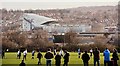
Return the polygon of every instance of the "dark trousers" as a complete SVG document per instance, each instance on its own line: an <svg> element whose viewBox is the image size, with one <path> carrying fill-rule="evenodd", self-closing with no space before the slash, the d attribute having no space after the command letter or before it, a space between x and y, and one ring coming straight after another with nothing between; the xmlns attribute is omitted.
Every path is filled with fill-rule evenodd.
<svg viewBox="0 0 120 66"><path fill-rule="evenodd" d="M41 64L41 58L38 58L38 65Z"/></svg>
<svg viewBox="0 0 120 66"><path fill-rule="evenodd" d="M32 53L32 59L34 59L34 53Z"/></svg>
<svg viewBox="0 0 120 66"><path fill-rule="evenodd" d="M60 60L58 61L56 61L55 64L56 66L60 66L61 62Z"/></svg>
<svg viewBox="0 0 120 66"><path fill-rule="evenodd" d="M96 62L97 62L97 66L100 66L100 61L95 59L94 60L94 66L96 66Z"/></svg>
<svg viewBox="0 0 120 66"><path fill-rule="evenodd" d="M60 66L60 63L58 63L54 65L59 66Z"/></svg>
<svg viewBox="0 0 120 66"><path fill-rule="evenodd" d="M63 66L68 66L68 62L64 62Z"/></svg>
<svg viewBox="0 0 120 66"><path fill-rule="evenodd" d="M26 61L26 55L24 55L23 57L23 61L25 59Z"/></svg>
<svg viewBox="0 0 120 66"><path fill-rule="evenodd" d="M51 60L46 60L46 66L51 66Z"/></svg>
<svg viewBox="0 0 120 66"><path fill-rule="evenodd" d="M82 53L78 53L78 58L80 58L80 54Z"/></svg>
<svg viewBox="0 0 120 66"><path fill-rule="evenodd" d="M56 52L54 52L54 55L56 55Z"/></svg>
<svg viewBox="0 0 120 66"><path fill-rule="evenodd" d="M114 60L113 62L113 66L118 66L117 61L118 60Z"/></svg>
<svg viewBox="0 0 120 66"><path fill-rule="evenodd" d="M83 62L84 64L84 66L88 66L88 62Z"/></svg>
<svg viewBox="0 0 120 66"><path fill-rule="evenodd" d="M2 59L5 58L5 55L2 55Z"/></svg>
<svg viewBox="0 0 120 66"><path fill-rule="evenodd" d="M104 66L110 66L110 63L109 65L110 61L104 61Z"/></svg>
<svg viewBox="0 0 120 66"><path fill-rule="evenodd" d="M34 59L34 55L32 55L32 59Z"/></svg>
<svg viewBox="0 0 120 66"><path fill-rule="evenodd" d="M18 58L20 59L21 57L19 54Z"/></svg>
<svg viewBox="0 0 120 66"><path fill-rule="evenodd" d="M92 52L90 52L90 56L92 56Z"/></svg>
<svg viewBox="0 0 120 66"><path fill-rule="evenodd" d="M18 53L17 58L20 59L21 57L20 53L19 55Z"/></svg>

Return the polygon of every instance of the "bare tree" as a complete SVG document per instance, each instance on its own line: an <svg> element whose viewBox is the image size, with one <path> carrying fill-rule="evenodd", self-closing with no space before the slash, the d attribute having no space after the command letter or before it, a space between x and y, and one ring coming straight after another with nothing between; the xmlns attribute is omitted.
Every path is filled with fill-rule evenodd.
<svg viewBox="0 0 120 66"><path fill-rule="evenodd" d="M79 44L79 38L77 38L77 33L75 33L71 31L65 34L65 42L71 45L75 45Z"/></svg>

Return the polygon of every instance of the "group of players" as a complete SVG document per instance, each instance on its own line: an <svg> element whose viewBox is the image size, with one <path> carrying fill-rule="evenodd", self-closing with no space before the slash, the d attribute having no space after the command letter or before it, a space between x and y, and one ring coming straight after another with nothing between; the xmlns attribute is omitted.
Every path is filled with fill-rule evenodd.
<svg viewBox="0 0 120 66"><path fill-rule="evenodd" d="M62 50L62 48L58 54L55 48L54 51L54 53L52 53L50 48L49 47L47 51L44 56L44 57L46 60L46 66L51 66L52 62L51 64L53 57L55 60L55 64L56 66L60 66L61 64L61 59L63 56L64 62L63 66L68 66L69 59L70 53L66 51L68 50ZM100 50L99 52L98 48L93 49L95 50L91 49L90 52L90 56L87 52L86 50L82 55L81 58L83 61L84 66L88 66L89 65L88 61L89 62L91 56L93 55L94 61L94 66L96 66L96 62L98 66L100 66ZM108 48L106 48L103 53L104 59L104 66L118 66L117 62L119 59L118 54L116 49L114 49L112 54L112 58L110 60L110 52ZM23 52L23 59L21 63L20 62L20 66L25 66L24 60L26 60L27 52L27 50L26 50L24 51ZM41 65L41 59L43 56L41 52L39 50L37 55L38 61L38 65ZM17 53L17 58L20 59L21 57L21 52L19 49ZM78 50L78 58L80 58L81 52L80 47ZM30 59L34 59L35 51L34 49L32 52L32 58ZM5 53L2 53L2 58L4 58Z"/></svg>
<svg viewBox="0 0 120 66"><path fill-rule="evenodd" d="M50 48L49 48L44 56L44 57L46 60L46 66L51 66L52 62L52 60L54 57L55 55L55 64L56 66L60 66L61 64L61 58L63 57L64 58L64 62L63 66L68 66L69 58L70 55L69 52L65 51L67 50L63 50L61 49L59 53L56 52L56 48L54 51L54 54L52 53ZM20 62L20 66L25 66L24 60L26 60L27 51L26 49L23 53L23 59L21 63ZM41 59L43 56L41 52L39 51L37 55L38 61L38 65L41 65ZM17 58L20 59L21 55L20 49L17 54ZM35 52L33 49L32 54L32 59L34 59L34 56Z"/></svg>

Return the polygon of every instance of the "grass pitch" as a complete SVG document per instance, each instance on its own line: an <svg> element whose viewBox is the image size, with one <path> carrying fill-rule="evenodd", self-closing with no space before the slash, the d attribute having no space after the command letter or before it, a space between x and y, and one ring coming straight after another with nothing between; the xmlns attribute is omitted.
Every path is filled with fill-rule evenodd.
<svg viewBox="0 0 120 66"><path fill-rule="evenodd" d="M6 55L5 59L2 59L2 66L19 66L19 65L23 57L23 52L21 58L21 59L17 59L16 56L17 58L17 51L16 53L10 52L8 53L6 53ZM73 52L70 52L70 57L69 66L76 66L74 65L79 66L83 66L83 63L81 58L78 58L78 53L76 52L77 53ZM35 59L31 59L32 56L31 55L33 54L29 53L27 55L27 60L25 60L25 62L27 65L28 66L39 66L37 64L38 60L37 57L37 53L36 51L34 58ZM101 53L100 56L100 62L101 66L103 65L104 61L103 53ZM46 53L41 53L43 54L43 58L41 59L42 65L40 66L45 66L46 62L45 57L44 59L44 54ZM89 66L93 66L93 61L94 63L93 59L93 56L92 56L89 61ZM54 57L52 60L52 63L54 66L55 62ZM62 57L61 63L62 62L61 64L63 64L64 61ZM119 66L120 66L120 60L118 62ZM119 57L120 59L120 54L119 53ZM112 53L111 56L112 58ZM81 55L82 57L82 54Z"/></svg>

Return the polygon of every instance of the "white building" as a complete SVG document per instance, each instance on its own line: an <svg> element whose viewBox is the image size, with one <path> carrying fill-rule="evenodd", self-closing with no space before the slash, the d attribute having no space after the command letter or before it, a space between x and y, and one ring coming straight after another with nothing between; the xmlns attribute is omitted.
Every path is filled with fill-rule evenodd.
<svg viewBox="0 0 120 66"><path fill-rule="evenodd" d="M20 19L22 20L22 30L25 31L29 31L37 27L40 27L38 28L42 27L42 28L46 25L52 24L53 23L57 23L57 20L50 18L38 15L30 13L24 13L21 17Z"/></svg>
<svg viewBox="0 0 120 66"><path fill-rule="evenodd" d="M64 33L71 31L78 33L83 32L90 32L91 31L91 27L92 26L83 24L77 25L72 25L68 24L66 25L65 23L64 25L50 26L49 27L47 30L47 31L51 32Z"/></svg>
<svg viewBox="0 0 120 66"><path fill-rule="evenodd" d="M24 13L22 17L21 16L22 22L22 30L25 31L29 31L35 28L43 28L43 30L45 30L49 32L50 33L56 32L57 33L65 33L71 31L78 33L83 32L90 32L91 30L91 25L83 24L73 24L75 25L71 24L65 24L61 25L56 21L58 20L54 19L42 16L34 14L28 13Z"/></svg>

